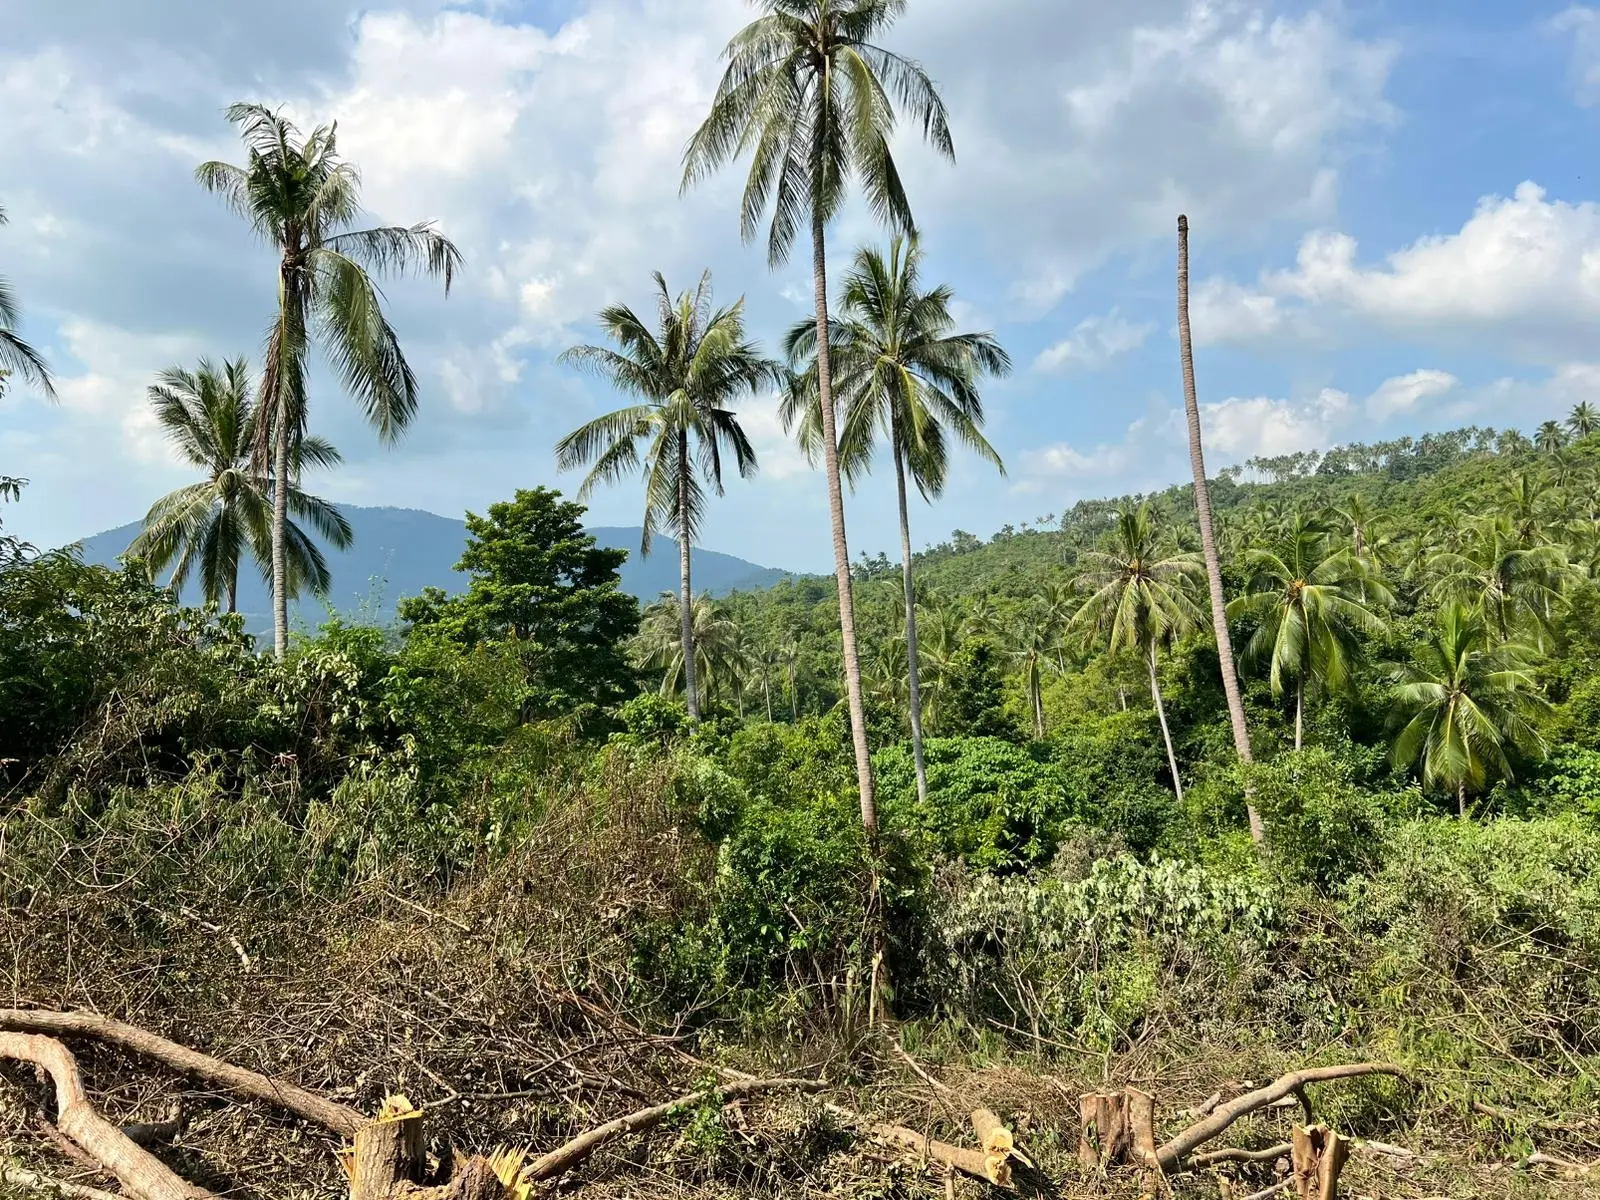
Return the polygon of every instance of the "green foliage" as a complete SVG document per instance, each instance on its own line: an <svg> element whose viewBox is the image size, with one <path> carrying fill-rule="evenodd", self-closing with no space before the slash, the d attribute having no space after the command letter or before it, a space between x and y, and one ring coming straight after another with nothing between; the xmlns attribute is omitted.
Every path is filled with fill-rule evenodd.
<svg viewBox="0 0 1600 1200"><path fill-rule="evenodd" d="M1019 741L1019 730L1006 709L1001 653L994 643L985 638L975 637L964 643L951 662L942 685L946 697L942 707L941 726L946 732L974 737L990 737Z"/></svg>
<svg viewBox="0 0 1600 1200"><path fill-rule="evenodd" d="M1382 858L1388 818L1379 798L1355 785L1350 764L1321 747L1279 755L1266 763L1240 764L1236 774L1241 795L1248 788L1267 825L1267 849L1272 870L1285 882L1309 884L1325 891L1371 871Z"/></svg>
<svg viewBox="0 0 1600 1200"><path fill-rule="evenodd" d="M467 514L468 546L456 568L471 573L472 581L465 595L450 598L436 588L401 602L398 615L414 630L429 630L467 647L498 639L513 639L525 674L521 707L526 718L539 718L582 711L592 713L626 699L634 690L632 672L622 644L638 630L639 616L636 600L620 590L618 571L626 552L598 547L582 526L583 506L562 500L554 489L519 490L512 501L492 504L486 517Z"/></svg>
<svg viewBox="0 0 1600 1200"><path fill-rule="evenodd" d="M927 805L918 802L910 747L896 744L881 751L874 757L884 823L920 835L936 855L964 860L974 868L1005 870L1047 862L1054 854L1067 824L1077 815L1060 767L1047 758L993 737L931 738L925 745L928 779Z"/></svg>

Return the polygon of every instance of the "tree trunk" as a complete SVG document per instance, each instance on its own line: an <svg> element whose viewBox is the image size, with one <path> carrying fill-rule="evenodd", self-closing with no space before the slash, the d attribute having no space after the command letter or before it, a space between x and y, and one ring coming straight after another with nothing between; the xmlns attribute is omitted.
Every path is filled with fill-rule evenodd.
<svg viewBox="0 0 1600 1200"><path fill-rule="evenodd" d="M859 793L861 817L871 846L876 849L878 827L874 783L866 730L862 680L854 619L852 586L838 454L838 443L832 391L825 253L825 225L821 209L813 205L812 224L815 316L817 331L817 363L824 466L831 524L840 620L844 672Z"/></svg>
<svg viewBox="0 0 1600 1200"><path fill-rule="evenodd" d="M689 720L696 723L700 716L699 700L697 688L693 625L689 515L688 474L690 466L686 431L680 430L678 436L678 503L677 526L680 561L680 630L684 667L685 698Z"/></svg>
<svg viewBox="0 0 1600 1200"><path fill-rule="evenodd" d="M1040 664L1036 655L1030 665L1029 680L1030 697L1033 712L1036 740L1043 741L1045 734L1044 711L1042 701L1042 685L1040 677Z"/></svg>
<svg viewBox="0 0 1600 1200"><path fill-rule="evenodd" d="M1303 748L1303 718L1304 696L1304 678L1296 680L1295 732L1294 750L1298 753Z"/></svg>
<svg viewBox="0 0 1600 1200"><path fill-rule="evenodd" d="M237 595L238 589L237 566L235 566L231 575L228 588L228 613L232 614L237 611Z"/></svg>
<svg viewBox="0 0 1600 1200"><path fill-rule="evenodd" d="M911 543L909 533L907 498L904 467L900 446L898 420L894 420L891 435L892 440L902 548L904 601L906 614L906 641L908 656L909 705L916 784L919 803L926 805L928 799L927 776L924 747L919 655L917 638Z"/></svg>
<svg viewBox="0 0 1600 1200"><path fill-rule="evenodd" d="M1153 639L1149 645L1148 664L1151 690L1164 740L1167 755L1177 800L1181 803L1183 799L1183 791L1173 744L1159 687L1157 671L1156 647Z"/></svg>
<svg viewBox="0 0 1600 1200"><path fill-rule="evenodd" d="M1195 381L1189 311L1188 224L1186 216L1180 215L1178 222L1178 329L1190 455L1203 554L1207 572L1214 629L1236 753L1241 761L1248 763L1253 759L1227 622L1222 580L1205 469ZM1259 814L1246 797L1251 836L1258 844L1264 839L1264 827Z"/></svg>
<svg viewBox="0 0 1600 1200"><path fill-rule="evenodd" d="M1458 810L1458 817L1464 820L1467 815L1466 792L1465 783L1460 783L1457 788Z"/></svg>
<svg viewBox="0 0 1600 1200"><path fill-rule="evenodd" d="M797 670L796 666L791 666L788 671L789 693L791 708L791 719L793 723L798 723L797 678Z"/></svg>
<svg viewBox="0 0 1600 1200"><path fill-rule="evenodd" d="M764 663L762 673L767 724L773 724L773 714L772 699L770 681L770 667Z"/></svg>
<svg viewBox="0 0 1600 1200"><path fill-rule="evenodd" d="M287 620L287 555L286 540L288 481L289 422L279 397L274 397L274 403L278 405L277 426L274 432L273 503L271 525L272 593L275 656L281 660L286 654L288 629Z"/></svg>

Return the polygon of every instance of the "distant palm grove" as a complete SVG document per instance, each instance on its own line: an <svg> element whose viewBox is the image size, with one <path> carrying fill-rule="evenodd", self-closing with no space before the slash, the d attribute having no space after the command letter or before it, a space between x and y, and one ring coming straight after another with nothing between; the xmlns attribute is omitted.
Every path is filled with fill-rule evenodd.
<svg viewBox="0 0 1600 1200"><path fill-rule="evenodd" d="M1149 494L1075 502L982 537L960 530L930 546L926 526L960 459L1002 474L984 394L1014 363L928 267L940 231L918 227L897 153L955 162L949 113L930 73L889 47L906 0L759 0L681 157L683 190L737 169L743 185L726 232L763 245L771 268L809 251L814 297L805 318L763 344L732 281L638 270L558 362L613 396L540 449L526 487L466 519L465 590L404 596L390 626L333 616L315 633L289 629L289 600L330 591L325 550L351 544L340 508L310 491L344 462L314 421L339 392L386 444L401 440L427 398L382 289L429 281L446 293L475 266L435 224L370 225L332 124L304 130L260 102L227 109L243 157L198 164L195 178L274 259L261 288L262 351L172 364L148 383L147 403L193 482L153 501L118 570L0 533L0 915L18 1004L128 1010L157 1027L264 1029L336 978L358 1034L327 1015L250 1050L309 1076L338 1061L367 1110L404 1083L463 1145L653 1101L668 1077L701 1090L646 1122L680 1130L660 1179L690 1195L953 1195L959 1172L998 1183L994 1107L1037 1142L1025 1166L1109 1195L1310 1196L1304 1145L1342 1131L1359 1195L1529 1195L1600 1153L1600 410L1587 401L1527 432L1475 427L1208 466L1188 310L1188 219L1175 216L1173 396L1183 396L1193 478ZM777 414L826 498L834 572L716 598L696 585L692 552L711 509L760 476L748 417ZM980 1137L979 1165L895 1123L863 1123L834 1101L785 1133L783 1171L763 1175L779 1135L746 1117L734 1092L775 1061L811 1063L805 1088L887 1106L910 1089L942 1137ZM646 556L671 539L679 586L641 609L583 523L598 488L635 489ZM1241 1119L1229 1151L1089 1149L1096 1103L1132 1104L1165 1086L1160 1121ZM55 399L47 356L23 338L25 308L0 278L0 389ZM1372 1077L1313 1115L1304 1080L1236 1114L1222 1101L1292 1068L1368 1061ZM894 480L899 541L892 554L849 545L853 489L874 470ZM876 1159L839 1164L852 1137L899 1145L949 1169L910 1184ZM271 585L272 644L259 647L236 611L241 570ZM832 223L855 200L883 226L867 246L832 245ZM325 1153L283 1174L330 1195L346 1186ZM622 1046L649 1048L649 1071L589 1062ZM508 1157L506 1196L528 1196L537 1172ZM534 482L553 470L577 474L573 498ZM469 1066L450 1047L471 1036L494 1048Z"/></svg>

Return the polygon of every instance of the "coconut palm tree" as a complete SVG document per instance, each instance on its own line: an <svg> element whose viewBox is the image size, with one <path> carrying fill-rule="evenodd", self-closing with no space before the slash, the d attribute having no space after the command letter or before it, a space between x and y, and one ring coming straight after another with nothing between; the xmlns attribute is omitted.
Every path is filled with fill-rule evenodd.
<svg viewBox="0 0 1600 1200"><path fill-rule="evenodd" d="M904 10L906 0L756 0L763 14L733 38L724 52L728 62L708 115L685 149L683 187L687 188L749 151L752 160L741 204L741 232L747 241L756 237L769 206L768 257L774 267L785 261L803 225L810 225L822 444L838 588L843 661L862 819L870 839L876 839L877 815L865 721L835 423L825 246L826 225L842 208L852 179L859 183L873 213L900 233L914 232L912 213L891 148L900 106L937 150L951 159L954 153L943 102L922 67L874 42Z"/></svg>
<svg viewBox="0 0 1600 1200"><path fill-rule="evenodd" d="M443 280L446 295L463 260L457 248L428 222L406 227L350 228L360 215L358 171L338 155L334 126L317 127L305 138L285 117L258 104L234 104L226 118L240 130L248 154L245 167L212 160L197 167L196 180L223 199L278 255L277 308L267 333L255 454L258 472L280 480L293 476L293 446L304 437L308 411L308 356L313 341L320 343L337 376L385 443L397 441L417 411L418 384L386 315L374 277L417 270ZM288 552L288 488L275 489L271 523L275 653L281 658L287 648Z"/></svg>
<svg viewBox="0 0 1600 1200"><path fill-rule="evenodd" d="M982 375L1008 375L1012 361L990 334L957 332L950 308L954 293L945 285L924 289L920 280L921 253L916 239L895 237L886 256L872 247L859 250L843 284L840 316L830 319L834 392L844 411L838 455L842 476L853 485L871 467L880 434L888 446L896 484L901 545L910 722L919 801L927 802L912 549L907 504L906 473L927 503L941 495L947 480L951 435L1005 474L1000 457L981 432L985 414L976 383ZM798 428L801 442L812 456L823 433L814 387L789 390L781 412L787 429ZM803 378L816 380L816 322L806 319L791 330L785 344L792 368L808 362Z"/></svg>
<svg viewBox="0 0 1600 1200"><path fill-rule="evenodd" d="M798 721L798 681L799 669L804 657L804 647L799 635L792 631L785 635L776 650L777 662L784 671L788 687L789 704L792 721Z"/></svg>
<svg viewBox="0 0 1600 1200"><path fill-rule="evenodd" d="M1054 666L1060 653L1062 626L1051 620L1043 605L1036 605L1028 617L1012 631L1012 655L1020 665L1033 721L1035 740L1043 740L1045 733L1045 714L1042 696L1044 672Z"/></svg>
<svg viewBox="0 0 1600 1200"><path fill-rule="evenodd" d="M32 384L49 399L56 400L56 394L48 367L42 355L15 331L20 317L20 310L8 280L0 276L0 395L4 392L9 377L14 375ZM8 224L8 218L4 209L0 207L0 225Z"/></svg>
<svg viewBox="0 0 1600 1200"><path fill-rule="evenodd" d="M1586 400L1574 406L1565 422L1572 435L1574 440L1581 440L1600 430L1600 412Z"/></svg>
<svg viewBox="0 0 1600 1200"><path fill-rule="evenodd" d="M1542 453L1553 454L1566 446L1568 438L1560 423L1552 419L1542 423L1535 432L1534 443L1535 448Z"/></svg>
<svg viewBox="0 0 1600 1200"><path fill-rule="evenodd" d="M1253 759L1228 625L1220 561L1216 544L1204 458L1194 369L1189 309L1189 288L1188 221L1186 215L1178 216L1178 253L1177 276L1179 341L1189 447L1196 508L1209 593L1212 620L1218 651L1221 674L1236 754L1246 764ZM1266 832L1255 806L1247 802L1248 817L1253 841L1261 843Z"/></svg>
<svg viewBox="0 0 1600 1200"><path fill-rule="evenodd" d="M1395 667L1397 712L1405 721L1392 750L1394 764L1405 768L1420 763L1424 787L1439 787L1455 794L1459 816L1466 817L1468 793L1480 793L1497 779L1513 779L1508 748L1542 754L1545 745L1531 719L1547 706L1537 693L1531 667L1536 658L1531 647L1518 642L1494 643L1481 611L1453 601L1439 611L1431 637L1418 649L1415 664Z"/></svg>
<svg viewBox="0 0 1600 1200"><path fill-rule="evenodd" d="M695 661L692 667L707 705L714 703L728 688L737 689L737 681L746 666L739 625L728 612L705 592L693 598L690 608L692 635L687 645L692 645ZM661 592L659 599L644 611L635 644L636 656L642 667L663 672L661 694L676 696L686 679L680 596L672 592Z"/></svg>
<svg viewBox="0 0 1600 1200"><path fill-rule="evenodd" d="M723 457L730 452L741 477L750 478L757 468L755 452L729 405L778 379L777 369L745 335L743 301L713 311L710 272L704 273L696 289L672 299L662 274L656 273L657 330L652 331L630 307L615 304L600 312L598 322L619 349L586 345L567 350L561 360L594 372L639 402L595 418L559 441L555 451L562 470L593 464L577 495L581 501L597 486L636 471L642 474L646 488L641 554L649 555L654 533L664 528L677 538L680 567L680 613L685 696L690 719L699 719L699 700L693 652L691 550L703 520L707 487L723 496Z"/></svg>
<svg viewBox="0 0 1600 1200"><path fill-rule="evenodd" d="M1474 524L1474 536L1457 550L1444 550L1431 557L1428 568L1435 578L1427 593L1437 602L1457 601L1477 606L1488 628L1500 640L1509 642L1525 620L1532 623L1541 642L1559 604L1570 569L1565 548L1551 544L1522 545L1508 515L1481 517Z"/></svg>
<svg viewBox="0 0 1600 1200"><path fill-rule="evenodd" d="M1267 663L1273 696L1282 696L1287 685L1293 685L1295 702L1295 751L1303 747L1304 702L1308 690L1339 691L1351 685L1352 669L1361 652L1360 634L1377 635L1385 626L1367 604L1389 604L1394 599L1384 583L1349 548L1334 543L1325 524L1302 518L1294 524L1276 548L1249 550L1243 562L1249 579L1246 592L1229 603L1227 614L1231 620L1252 619L1258 624L1242 655L1247 664Z"/></svg>
<svg viewBox="0 0 1600 1200"><path fill-rule="evenodd" d="M179 591L197 568L204 599L236 611L240 560L248 551L270 580L272 567L271 519L275 481L257 472L252 457L261 410L253 401L248 363L241 357L217 366L202 358L193 371L175 367L162 372L147 392L158 422L183 461L205 473L203 479L156 500L127 553L158 573L173 565L169 586ZM337 450L323 439L306 434L291 449L287 512L308 522L336 550L351 544L352 529L336 507L301 490L297 482L304 467L332 467L343 461ZM292 519L286 524L287 593L296 596L304 586L320 597L331 587L331 576L320 549Z"/></svg>
<svg viewBox="0 0 1600 1200"><path fill-rule="evenodd" d="M1073 621L1073 627L1105 635L1111 654L1132 650L1144 657L1177 798L1182 802L1183 790L1157 673L1157 651L1193 630L1201 620L1201 613L1187 592L1187 586L1203 575L1203 567L1193 554L1165 552L1156 518L1148 502L1118 513L1108 550L1087 552L1081 558L1080 584L1089 594Z"/></svg>
<svg viewBox="0 0 1600 1200"><path fill-rule="evenodd" d="M1514 538L1519 545L1526 547L1550 541L1547 521L1556 490L1543 478L1526 471L1522 471L1500 482L1496 497L1500 513L1510 521Z"/></svg>

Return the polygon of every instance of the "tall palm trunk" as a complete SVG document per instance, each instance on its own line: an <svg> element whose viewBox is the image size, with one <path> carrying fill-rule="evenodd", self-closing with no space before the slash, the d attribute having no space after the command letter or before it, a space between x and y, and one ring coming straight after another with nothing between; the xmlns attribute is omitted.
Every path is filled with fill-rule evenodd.
<svg viewBox="0 0 1600 1200"><path fill-rule="evenodd" d="M1178 216L1178 328L1191 466L1194 479L1196 505L1222 678L1237 757L1247 764L1253 759L1227 622L1222 580L1205 469L1195 381L1189 311L1188 221L1185 215ZM1251 837L1259 844L1264 838L1265 829L1258 811L1246 796Z"/></svg>
<svg viewBox="0 0 1600 1200"><path fill-rule="evenodd" d="M858 784L861 817L870 843L876 848L878 828L875 793L865 721L862 680L853 609L853 593L845 525L835 416L832 397L825 253L825 225L821 209L814 204L812 218L814 297L816 309L818 385L823 437L822 444L835 562L841 633L843 663Z"/></svg>
<svg viewBox="0 0 1600 1200"><path fill-rule="evenodd" d="M1163 736L1171 774L1177 800L1181 803L1183 799L1183 790L1172 739L1159 686L1157 667L1156 646L1153 639L1149 644L1147 661L1152 695Z"/></svg>
<svg viewBox="0 0 1600 1200"><path fill-rule="evenodd" d="M238 589L237 566L235 565L231 574L228 587L228 614L237 613L237 599Z"/></svg>
<svg viewBox="0 0 1600 1200"><path fill-rule="evenodd" d="M274 647L276 658L283 659L287 649L287 570L286 537L288 486L288 451L289 433L287 416L280 410L274 437L273 499L271 535Z"/></svg>
<svg viewBox="0 0 1600 1200"><path fill-rule="evenodd" d="M1464 820L1467 816L1466 792L1465 783L1460 783L1457 788L1458 810L1458 817Z"/></svg>
<svg viewBox="0 0 1600 1200"><path fill-rule="evenodd" d="M1300 677L1296 682L1295 733L1294 750L1299 753L1303 746L1304 680Z"/></svg>
<svg viewBox="0 0 1600 1200"><path fill-rule="evenodd" d="M774 719L773 712L769 668L764 664L763 669L763 688L766 712L766 717L768 724L772 724Z"/></svg>
<svg viewBox="0 0 1600 1200"><path fill-rule="evenodd" d="M1028 679L1030 698L1032 706L1036 740L1043 741L1045 734L1044 711L1042 703L1042 686L1040 676L1040 663L1036 654L1031 660Z"/></svg>
<svg viewBox="0 0 1600 1200"><path fill-rule="evenodd" d="M687 431L680 430L678 436L678 536L680 559L680 633L684 666L685 693L688 716L691 722L698 722L700 715L697 687L692 605L691 560L688 478L689 465Z"/></svg>
<svg viewBox="0 0 1600 1200"><path fill-rule="evenodd" d="M908 657L909 706L915 774L919 803L926 804L928 799L927 776L923 737L922 703L911 546L909 531L904 465L901 450L899 422L895 419L891 430L902 548L904 598L906 618L906 641Z"/></svg>

